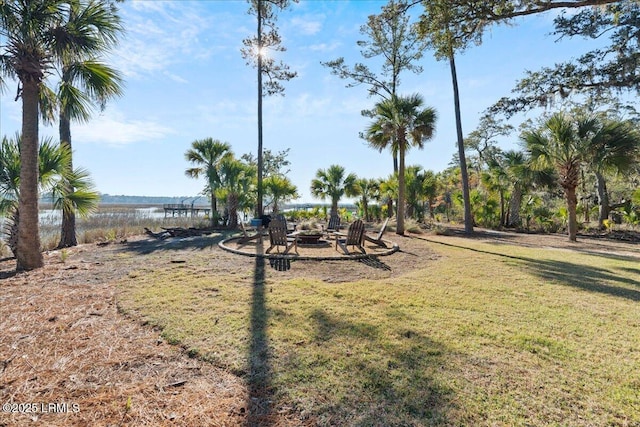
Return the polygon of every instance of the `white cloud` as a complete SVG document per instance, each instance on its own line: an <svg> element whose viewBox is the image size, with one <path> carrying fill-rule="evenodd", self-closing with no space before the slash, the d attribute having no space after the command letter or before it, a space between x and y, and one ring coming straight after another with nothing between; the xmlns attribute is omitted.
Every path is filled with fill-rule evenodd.
<svg viewBox="0 0 640 427"><path fill-rule="evenodd" d="M185 79L175 74L165 71L163 74L168 77L172 80L177 83L184 84L188 83L188 80Z"/></svg>
<svg viewBox="0 0 640 427"><path fill-rule="evenodd" d="M176 74L170 71L172 68L195 59L206 59L216 50L220 50L220 43L213 47L207 42L208 38L218 39L217 34L212 34L212 30L220 31L230 22L221 17L206 16L198 2L133 1L124 3L122 7L123 24L127 30L113 54L112 64L128 77L137 79L154 75L166 76L175 81ZM220 22L226 23L220 26Z"/></svg>
<svg viewBox="0 0 640 427"><path fill-rule="evenodd" d="M319 19L304 17L296 17L291 20L290 23L293 28L305 35L314 35L322 30L322 23Z"/></svg>
<svg viewBox="0 0 640 427"><path fill-rule="evenodd" d="M319 52L328 52L336 50L343 45L342 44L342 43L338 41L333 41L335 42L327 43L322 43L310 45L308 47L309 50Z"/></svg>
<svg viewBox="0 0 640 427"><path fill-rule="evenodd" d="M110 112L96 117L86 124L78 125L72 128L73 138L76 142L104 144L115 146L125 145L140 142L147 142L164 138L175 131L155 121L150 121L131 119L126 118L123 113L115 112Z"/></svg>

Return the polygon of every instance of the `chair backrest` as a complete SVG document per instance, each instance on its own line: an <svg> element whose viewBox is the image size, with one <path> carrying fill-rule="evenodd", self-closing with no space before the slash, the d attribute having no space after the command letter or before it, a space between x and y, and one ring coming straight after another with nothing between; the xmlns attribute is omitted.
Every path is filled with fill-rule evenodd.
<svg viewBox="0 0 640 427"><path fill-rule="evenodd" d="M282 222L284 224L285 230L288 230L289 224L288 226L287 221L285 215L281 213L280 213L276 215L274 219L275 220Z"/></svg>
<svg viewBox="0 0 640 427"><path fill-rule="evenodd" d="M287 246L287 233L286 224L281 221L275 219L270 222L268 227L270 238L271 245L281 245Z"/></svg>
<svg viewBox="0 0 640 427"><path fill-rule="evenodd" d="M340 216L333 213L330 217L327 227L327 229L334 230L338 230L340 226Z"/></svg>
<svg viewBox="0 0 640 427"><path fill-rule="evenodd" d="M376 240L381 240L385 232L389 221L389 217L387 217L382 226L376 238Z"/></svg>
<svg viewBox="0 0 640 427"><path fill-rule="evenodd" d="M362 220L356 220L349 226L346 240L345 245L361 245L363 240L364 234L365 229Z"/></svg>

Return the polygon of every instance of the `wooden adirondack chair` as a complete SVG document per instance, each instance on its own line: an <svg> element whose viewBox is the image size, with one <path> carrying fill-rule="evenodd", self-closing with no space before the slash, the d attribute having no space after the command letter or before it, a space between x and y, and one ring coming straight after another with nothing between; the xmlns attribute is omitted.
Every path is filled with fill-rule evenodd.
<svg viewBox="0 0 640 427"><path fill-rule="evenodd" d="M363 254L367 253L362 245L364 238L364 223L360 220L356 220L349 226L346 237L340 237L340 235L336 235L336 249L337 251L339 246L345 254L349 255L350 253L347 246L352 246L358 248Z"/></svg>
<svg viewBox="0 0 640 427"><path fill-rule="evenodd" d="M274 247L279 253L280 251L279 247L283 245L284 249L283 254L286 254L293 248L297 255L298 254L297 247L297 237L288 237L287 232L286 225L282 222L276 219L271 221L268 228L270 239L270 247L266 251L268 254Z"/></svg>
<svg viewBox="0 0 640 427"><path fill-rule="evenodd" d="M257 231L253 234L249 234L249 230L245 227L244 223L240 222L240 224L241 230L243 235L239 238L239 243L243 244L253 240L256 240L261 242L262 237L262 233L260 229L256 230Z"/></svg>
<svg viewBox="0 0 640 427"><path fill-rule="evenodd" d="M275 219L280 221L285 224L285 229L286 227L288 233L294 232L296 230L297 224L293 223L288 223L286 218L284 214L276 214Z"/></svg>
<svg viewBox="0 0 640 427"><path fill-rule="evenodd" d="M377 245L382 247L387 248L386 244L382 239L389 221L389 218L386 218L379 232L376 237L371 237L365 234L364 237L365 240L373 243Z"/></svg>
<svg viewBox="0 0 640 427"><path fill-rule="evenodd" d="M327 225L327 231L330 232L335 232L339 231L341 219L339 215L336 214L332 214Z"/></svg>
<svg viewBox="0 0 640 427"><path fill-rule="evenodd" d="M336 214L332 214L330 217L326 228L322 225L322 231L326 236L326 238L331 239L335 234L335 233L339 232L340 226L340 220L341 222L340 216Z"/></svg>

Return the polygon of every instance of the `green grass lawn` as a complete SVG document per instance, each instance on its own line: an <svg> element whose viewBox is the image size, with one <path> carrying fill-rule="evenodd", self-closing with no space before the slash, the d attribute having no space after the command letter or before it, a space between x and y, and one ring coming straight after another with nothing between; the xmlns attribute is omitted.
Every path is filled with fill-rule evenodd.
<svg viewBox="0 0 640 427"><path fill-rule="evenodd" d="M329 283L306 278L282 279L276 274L266 274L263 260L244 257L248 267L234 272L218 272L210 267L218 250L193 255L186 263L135 272L120 284L120 309L161 327L164 338L245 378L252 394L265 401L266 411L291 411L320 425L387 426L399 425L550 426L640 426L640 264L636 258L607 254L598 256L573 250L552 250L483 243L477 240L434 235L423 243L440 256L425 263L424 267L390 279Z"/></svg>

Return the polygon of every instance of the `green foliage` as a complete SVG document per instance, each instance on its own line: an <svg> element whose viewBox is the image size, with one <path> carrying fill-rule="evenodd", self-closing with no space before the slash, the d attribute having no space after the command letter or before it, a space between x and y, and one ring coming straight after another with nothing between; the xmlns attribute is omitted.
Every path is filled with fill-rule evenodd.
<svg viewBox="0 0 640 427"><path fill-rule="evenodd" d="M499 208L500 206L499 201L485 193L485 194L474 188L470 193L470 197L474 222L481 226L489 228L496 227L500 224L500 212Z"/></svg>
<svg viewBox="0 0 640 427"><path fill-rule="evenodd" d="M316 177L312 180L310 189L313 196L324 200L328 198L331 200L331 206L332 212L337 212L339 200L344 196L353 197L357 195L357 189L356 184L357 178L355 174L351 173L347 175L343 166L337 165L332 165L326 169L319 169L316 173Z"/></svg>
<svg viewBox="0 0 640 427"><path fill-rule="evenodd" d="M368 86L369 95L379 97L383 99L390 99L397 95L397 89L400 83L400 74L405 70L417 73L422 72L422 68L414 63L422 57L425 45L409 21L410 17L407 12L408 0L391 0L388 4L384 5L380 14L368 16L367 24L361 27L360 32L368 39L358 41L362 55L366 59L383 58L381 69L379 73L375 73L365 63L357 63L352 66L346 65L343 57L335 60L321 63L331 69L332 74L349 81L346 87L353 87L363 84ZM363 111L363 115L372 115L371 111Z"/></svg>
<svg viewBox="0 0 640 427"><path fill-rule="evenodd" d="M276 25L277 18L276 11L288 8L292 2L288 0L250 0L250 6L249 13L256 16L258 31L255 36L249 37L243 40L244 46L241 50L241 54L248 64L259 68L259 72L268 79L263 85L267 95L284 94L284 88L281 82L290 80L296 77L297 73L291 71L289 66L281 61L277 61L274 55L266 55L267 51L278 52L286 51Z"/></svg>
<svg viewBox="0 0 640 427"><path fill-rule="evenodd" d="M398 153L399 164L398 175L397 234L404 234L404 228L406 191L405 174L405 156L410 147L423 148L425 142L431 139L434 135L437 116L436 111L430 107L424 107L424 100L418 93L410 96L399 96L377 103L375 107L375 120L365 130L364 137L372 147L382 151L387 148L391 148L392 152Z"/></svg>
<svg viewBox="0 0 640 427"><path fill-rule="evenodd" d="M39 162L39 186L40 194L46 193L51 195L54 203L53 208L65 211L72 211L85 217L94 210L99 202L99 194L94 190L88 172L82 169L71 170L71 151L67 144L55 144L51 138L45 138L40 142L38 158ZM18 205L20 185L20 149L21 137L18 133L13 139L4 137L1 142L0 159L0 214L12 218L13 223L18 217ZM8 242L15 242L14 233L18 231L15 223L13 227L8 227ZM15 255L17 247L11 244L11 248Z"/></svg>
<svg viewBox="0 0 640 427"><path fill-rule="evenodd" d="M636 92L640 87L640 80L638 72L637 52L640 47L636 35L640 26L640 5L636 2L616 2L602 7L584 7L577 13L563 13L554 18L556 39L579 37L599 42L607 34L611 45L595 49L577 58L535 71L527 71L526 76L518 82L514 91L518 96L511 98L503 98L489 110L493 112L503 112L509 115L541 106L547 106L560 102L565 102L575 96L585 94L598 104L609 105L619 102L614 98L622 91Z"/></svg>
<svg viewBox="0 0 640 427"><path fill-rule="evenodd" d="M205 191L208 191L211 201L211 222L213 226L219 217L216 192L220 189L222 182L220 169L225 158L232 155L231 147L229 143L223 142L209 138L193 141L190 149L185 152L185 159L194 166L185 170L186 176L193 178L198 178L202 176L206 178L206 186Z"/></svg>
<svg viewBox="0 0 640 427"><path fill-rule="evenodd" d="M265 195L271 198L272 208L272 212L278 212L280 204L290 201L299 197L296 186L292 183L290 179L281 175L270 175L265 178L264 183Z"/></svg>

